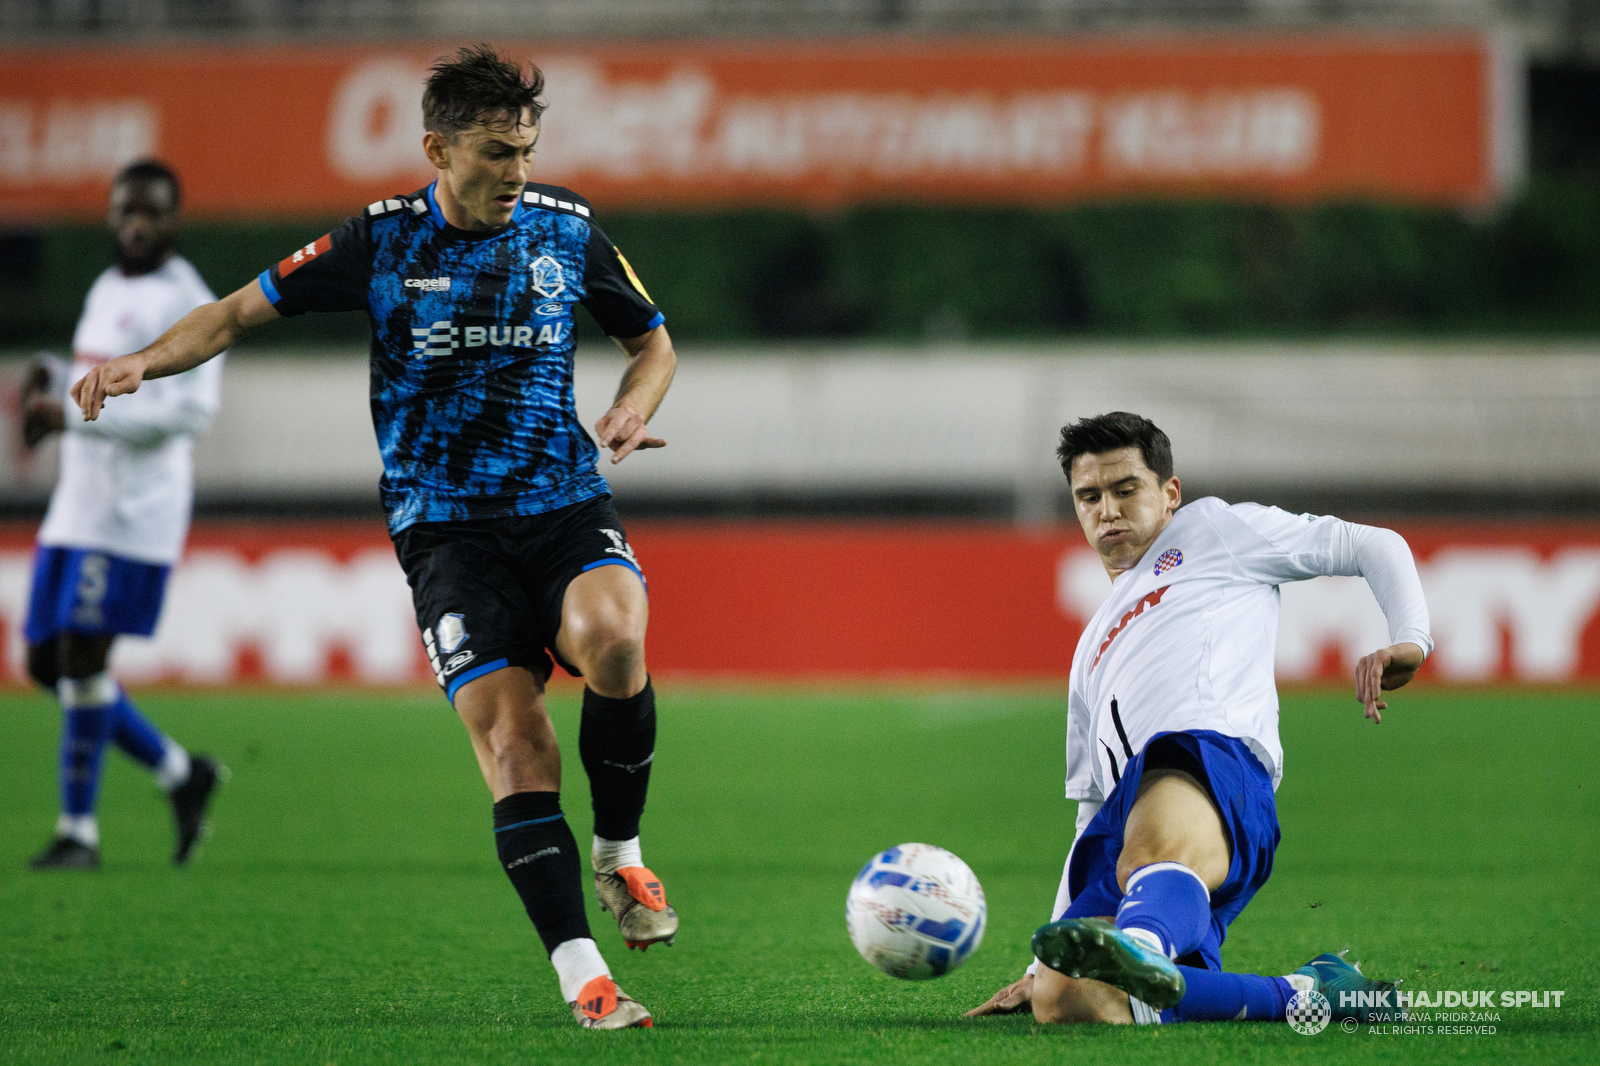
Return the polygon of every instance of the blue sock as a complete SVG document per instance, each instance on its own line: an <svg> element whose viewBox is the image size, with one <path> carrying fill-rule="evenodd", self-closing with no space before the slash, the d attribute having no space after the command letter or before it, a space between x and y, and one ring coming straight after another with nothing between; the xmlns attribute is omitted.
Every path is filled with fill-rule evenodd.
<svg viewBox="0 0 1600 1066"><path fill-rule="evenodd" d="M115 706L119 689L106 673L84 679L63 678L57 682L57 692L64 714L64 723L60 761L62 814L73 817L93 815L98 791L104 747L115 731L117 716Z"/></svg>
<svg viewBox="0 0 1600 1066"><path fill-rule="evenodd" d="M96 803L104 748L110 732L111 709L103 707L65 707L60 754L60 784L62 813L74 817L93 815Z"/></svg>
<svg viewBox="0 0 1600 1066"><path fill-rule="evenodd" d="M111 709L114 720L112 738L119 747L130 756L154 770L161 765L166 748L166 738L156 727L141 715L124 690L118 685L118 699Z"/></svg>
<svg viewBox="0 0 1600 1066"><path fill-rule="evenodd" d="M1162 1023L1180 1022L1246 1020L1255 1021L1284 1020L1288 1000L1294 995L1294 989L1285 978L1212 971L1179 965L1178 969L1185 979L1187 990L1177 1006L1161 1012Z"/></svg>
<svg viewBox="0 0 1600 1066"><path fill-rule="evenodd" d="M1197 949L1210 927L1211 917L1208 890L1200 877L1185 865L1174 862L1159 862L1139 867L1129 876L1123 900L1115 917L1118 929L1142 929L1158 937L1168 958L1178 958Z"/></svg>

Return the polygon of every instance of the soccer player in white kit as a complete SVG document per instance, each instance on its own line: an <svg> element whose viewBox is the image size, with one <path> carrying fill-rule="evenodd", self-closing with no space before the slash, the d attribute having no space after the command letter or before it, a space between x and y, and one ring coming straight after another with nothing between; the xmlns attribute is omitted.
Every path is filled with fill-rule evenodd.
<svg viewBox="0 0 1600 1066"><path fill-rule="evenodd" d="M205 810L223 771L212 759L188 752L145 720L106 667L117 634L150 635L155 629L168 573L182 552L192 508L192 441L205 430L220 404L221 359L151 384L94 423L62 417L68 386L95 365L145 347L191 310L216 299L191 264L174 251L181 188L172 170L157 162L143 160L120 171L111 190L109 221L115 240L116 262L93 283L74 335L72 369L38 366L24 391L24 441L31 447L52 432L62 432L60 475L38 537L26 631L29 675L58 695L64 714L60 759L61 813L51 845L31 861L33 869L87 869L99 866L99 837L95 809L103 751L108 740L151 769L171 801L177 829L175 864L187 861L202 831Z"/></svg>
<svg viewBox="0 0 1600 1066"><path fill-rule="evenodd" d="M1329 999L1334 1018L1363 1017L1372 1009L1341 1004L1339 993L1392 991L1394 984L1366 978L1337 955L1323 954L1286 977L1221 972L1220 948L1228 926L1268 878L1279 835L1274 800L1283 765L1273 668L1281 584L1323 575L1364 576L1389 623L1391 644L1359 660L1356 693L1372 722L1381 721L1382 691L1407 684L1432 648L1426 604L1409 547L1394 531L1209 497L1183 506L1168 437L1145 418L1119 411L1066 426L1058 450L1082 528L1112 578L1112 593L1086 626L1074 654L1069 687L1066 797L1078 801L1077 830L1049 923L1034 934L1031 971L969 1014L1009 1013L1029 1008L1046 1023L1277 1020L1316 992Z"/></svg>

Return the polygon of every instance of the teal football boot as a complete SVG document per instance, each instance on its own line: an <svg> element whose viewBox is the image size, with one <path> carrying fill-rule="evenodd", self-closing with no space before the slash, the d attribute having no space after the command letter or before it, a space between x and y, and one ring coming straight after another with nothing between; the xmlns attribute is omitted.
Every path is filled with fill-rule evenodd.
<svg viewBox="0 0 1600 1066"><path fill-rule="evenodd" d="M1324 996L1331 1005L1333 1020L1352 1019L1364 1023L1376 1020L1382 1022L1405 1022L1405 1012L1396 1001L1397 983L1371 979L1362 974L1358 964L1350 964L1340 955L1322 953L1294 973L1312 978L1314 990Z"/></svg>
<svg viewBox="0 0 1600 1066"><path fill-rule="evenodd" d="M1158 1010L1175 1007L1185 992L1185 981L1173 962L1103 919L1064 919L1038 928L1032 939L1033 954L1046 966L1068 976L1107 983Z"/></svg>

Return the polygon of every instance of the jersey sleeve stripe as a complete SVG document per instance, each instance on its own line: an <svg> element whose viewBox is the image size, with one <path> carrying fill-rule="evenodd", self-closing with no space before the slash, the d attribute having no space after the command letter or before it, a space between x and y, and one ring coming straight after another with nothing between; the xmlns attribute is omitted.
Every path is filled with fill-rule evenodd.
<svg viewBox="0 0 1600 1066"><path fill-rule="evenodd" d="M282 298L271 278L270 268L265 270L258 276L258 280L265 296L274 307L278 305Z"/></svg>
<svg viewBox="0 0 1600 1066"><path fill-rule="evenodd" d="M658 311L656 315L650 320L646 327L646 332L654 329L664 324L665 320L664 314Z"/></svg>
<svg viewBox="0 0 1600 1066"><path fill-rule="evenodd" d="M521 203L529 205L541 206L571 213L587 218L592 217L592 211L590 207L580 202L561 199L528 188L522 195Z"/></svg>

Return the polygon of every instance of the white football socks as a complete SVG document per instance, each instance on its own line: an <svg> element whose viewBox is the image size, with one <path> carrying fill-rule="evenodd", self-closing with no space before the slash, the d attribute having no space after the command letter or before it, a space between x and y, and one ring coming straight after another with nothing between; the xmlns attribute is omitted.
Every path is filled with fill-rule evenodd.
<svg viewBox="0 0 1600 1066"><path fill-rule="evenodd" d="M554 949L549 958L558 975L563 1000L569 1003L575 1003L585 985L597 977L611 974L593 939L588 938L576 938L563 942Z"/></svg>
<svg viewBox="0 0 1600 1066"><path fill-rule="evenodd" d="M1135 1025L1162 1025L1160 1010L1130 995L1128 1000Z"/></svg>
<svg viewBox="0 0 1600 1066"><path fill-rule="evenodd" d="M621 868L631 866L643 866L640 842L638 835L626 841L614 841L596 835L593 839L591 854L592 867L595 872L601 874L613 874Z"/></svg>
<svg viewBox="0 0 1600 1066"><path fill-rule="evenodd" d="M181 746L167 737L165 743L162 760L155 772L158 785L165 792L170 793L188 781L191 771L191 762L188 752Z"/></svg>
<svg viewBox="0 0 1600 1066"><path fill-rule="evenodd" d="M57 681L57 693L60 704L66 710L106 707L116 703L120 695L120 686L108 672L102 672L83 679L62 678Z"/></svg>
<svg viewBox="0 0 1600 1066"><path fill-rule="evenodd" d="M99 847L99 840L97 818L93 814L74 816L63 813L58 817L55 832L57 837L70 838L88 847Z"/></svg>

